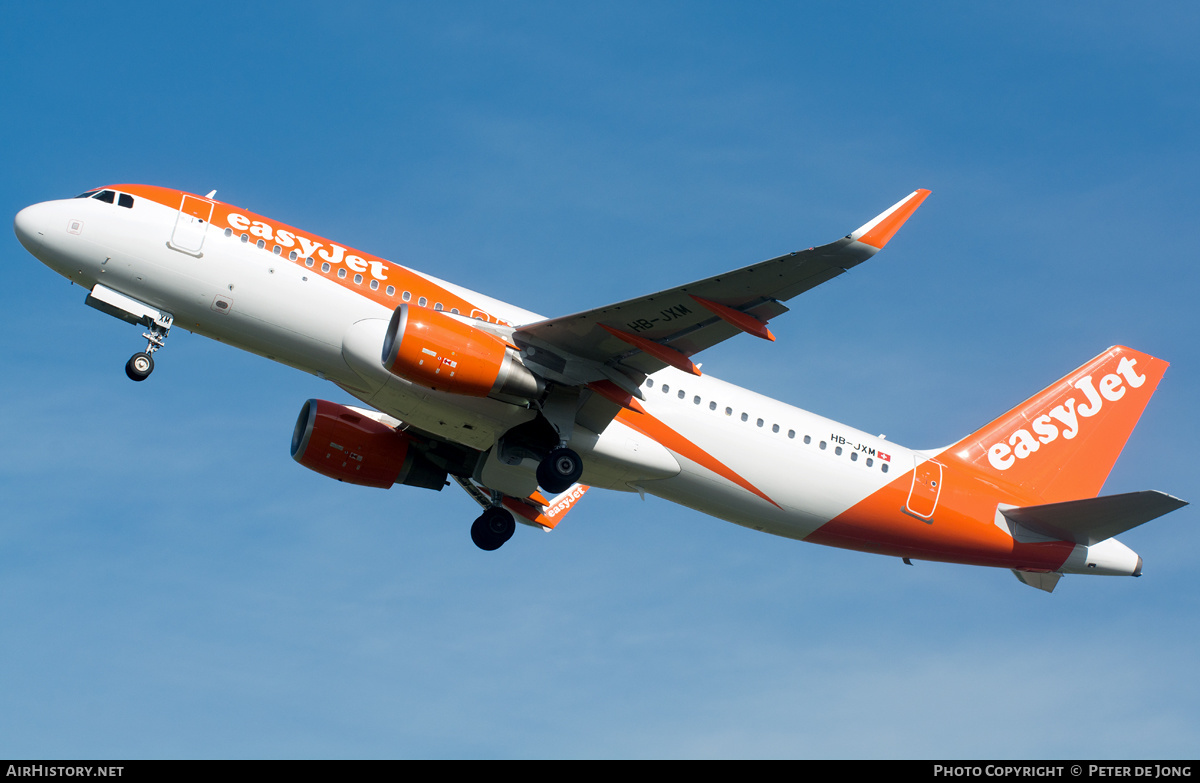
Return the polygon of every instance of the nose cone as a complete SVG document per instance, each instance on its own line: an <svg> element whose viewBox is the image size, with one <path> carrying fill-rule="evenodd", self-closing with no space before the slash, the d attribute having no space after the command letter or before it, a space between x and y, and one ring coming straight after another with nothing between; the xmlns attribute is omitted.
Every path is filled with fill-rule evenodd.
<svg viewBox="0 0 1200 783"><path fill-rule="evenodd" d="M76 239L82 230L83 221L73 219L73 213L79 207L70 205L71 201L49 201L32 205L20 211L14 218L14 232L25 249L39 261L59 273L75 280L86 264L80 260Z"/></svg>
<svg viewBox="0 0 1200 783"><path fill-rule="evenodd" d="M36 204L19 211L14 220L14 231L19 241L28 251L36 256L40 248L44 246L46 226L46 210L44 204Z"/></svg>

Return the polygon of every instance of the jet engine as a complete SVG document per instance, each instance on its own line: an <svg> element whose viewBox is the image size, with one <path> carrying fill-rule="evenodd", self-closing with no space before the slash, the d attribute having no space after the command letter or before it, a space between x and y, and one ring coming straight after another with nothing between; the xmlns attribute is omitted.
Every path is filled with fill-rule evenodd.
<svg viewBox="0 0 1200 783"><path fill-rule="evenodd" d="M470 396L528 400L538 398L544 387L542 381L520 362L501 339L441 312L402 304L393 312L383 344L383 365L391 373L427 388Z"/></svg>
<svg viewBox="0 0 1200 783"><path fill-rule="evenodd" d="M433 463L421 450L417 439L342 405L322 400L311 399L305 402L297 421L291 444L291 454L298 463L314 471L338 480L358 485L385 488L397 483L440 490L446 482L447 471Z"/></svg>

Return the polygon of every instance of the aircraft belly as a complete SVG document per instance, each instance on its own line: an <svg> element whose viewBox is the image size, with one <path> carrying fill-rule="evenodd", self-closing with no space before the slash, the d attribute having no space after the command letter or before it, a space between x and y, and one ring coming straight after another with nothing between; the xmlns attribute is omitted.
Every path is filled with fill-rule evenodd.
<svg viewBox="0 0 1200 783"><path fill-rule="evenodd" d="M400 378L393 376L368 397L358 397L377 409L394 416L422 431L480 451L488 450L508 430L535 417L535 413L529 409L485 398L475 398L422 389Z"/></svg>
<svg viewBox="0 0 1200 783"><path fill-rule="evenodd" d="M702 467L682 460L682 472L674 478L646 483L643 489L651 494L734 524L787 538L802 539L826 520L812 514L779 507L757 497L713 474Z"/></svg>

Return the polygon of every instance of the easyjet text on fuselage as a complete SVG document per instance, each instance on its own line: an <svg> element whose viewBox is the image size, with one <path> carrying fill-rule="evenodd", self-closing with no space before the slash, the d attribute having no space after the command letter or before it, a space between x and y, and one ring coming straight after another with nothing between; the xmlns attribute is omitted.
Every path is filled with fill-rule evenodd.
<svg viewBox="0 0 1200 783"><path fill-rule="evenodd" d="M332 265L343 264L352 271L358 273L370 273L374 279L382 281L387 280L386 272L389 268L382 260L374 258L368 259L353 253L348 253L347 249L331 242L327 249L324 242L319 242L292 229L278 229L262 220L254 220L247 216L236 212L229 212L226 218L228 224L233 230L251 235L279 245L282 249L297 248L298 257L319 259Z"/></svg>

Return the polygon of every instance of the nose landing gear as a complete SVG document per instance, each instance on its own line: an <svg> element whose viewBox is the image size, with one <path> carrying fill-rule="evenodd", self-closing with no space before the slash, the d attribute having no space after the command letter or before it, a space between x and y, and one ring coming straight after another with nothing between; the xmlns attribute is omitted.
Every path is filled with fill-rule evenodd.
<svg viewBox="0 0 1200 783"><path fill-rule="evenodd" d="M140 382L146 379L154 369L152 354L163 346L173 322L173 315L110 288L97 284L92 289L85 300L85 304L128 323L149 327L149 331L142 334L148 341L145 351L135 354L126 364L126 374L131 380Z"/></svg>
<svg viewBox="0 0 1200 783"><path fill-rule="evenodd" d="M152 354L163 347L173 321L173 315L166 313L158 313L150 324L150 330L142 335L149 341L145 351L134 354L127 363L125 369L127 375L132 381L140 382L148 378L154 368L154 362Z"/></svg>

